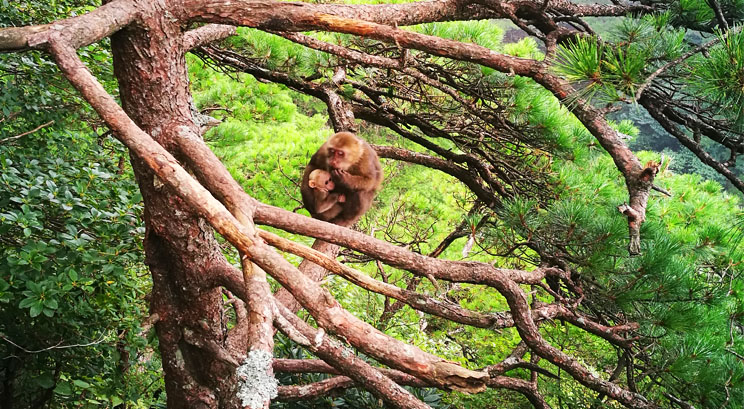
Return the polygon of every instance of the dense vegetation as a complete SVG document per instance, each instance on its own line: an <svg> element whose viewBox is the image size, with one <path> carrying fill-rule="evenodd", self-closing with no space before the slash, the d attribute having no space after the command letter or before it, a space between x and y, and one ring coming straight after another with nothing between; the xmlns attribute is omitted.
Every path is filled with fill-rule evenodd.
<svg viewBox="0 0 744 409"><path fill-rule="evenodd" d="M434 169L387 159L383 161L386 181L373 209L356 225L363 232L421 254L430 254L459 225L467 230L438 257L482 261L506 268L525 269L541 264L540 254L559 254L584 290L581 302L585 311L610 323L619 317L636 323L634 356L594 335L558 321L543 321L541 335L597 373L617 379L621 370L638 371L623 383L653 400L666 403L669 395L709 408L744 406L744 220L739 193L720 184L727 181L674 144L651 139L669 135L635 107L618 114L611 126L629 137L642 162L664 160L654 183L672 196L653 191L642 230L642 255L627 255L628 225L615 208L628 199L625 182L612 161L581 123L551 94L531 80L465 64L454 65L432 57L426 64L446 66L467 81L488 84L506 117L533 139L532 145L494 148L510 160L522 159L515 172L525 177L497 206L474 206L475 194L451 176ZM45 54L34 52L0 55L0 399L14 407L156 407L166 402L157 346L148 318L148 293L152 284L144 264L142 203L125 150L64 80ZM187 58L196 108L223 122L203 137L246 191L261 202L302 213L298 181L311 154L332 131L324 103L302 92L222 67L205 53ZM606 77L581 89L595 103L633 98L643 66L656 59L674 60L687 49L680 19L711 20L710 11L681 2L683 9L644 18L626 17L612 40L629 48L599 49L596 42L581 40L559 48L559 72L578 83L599 70ZM492 330L466 326L408 308L390 309L391 300L331 275L324 284L344 307L387 334L474 370L496 364L506 358L520 341L516 329ZM243 29L227 43L253 57L258 65L304 79L317 71L328 76L339 60L260 31ZM741 126L741 92L711 88L724 58L743 64L744 34L738 33L709 50L713 57L695 62L699 91L721 106L720 116L733 116L734 130ZM486 21L422 24L415 31L479 44L506 54L534 58L544 53L531 38L512 44L502 43L503 29ZM604 400L543 359L531 360L553 374L541 377L541 391L552 407L579 408L621 407L617 402ZM79 1L26 2L0 5L0 26L48 22L86 11L92 6ZM474 395L415 388L415 394L433 407L479 408L527 406L522 395L497 389ZM475 286L422 280L415 289L475 310L502 311L508 308L496 291ZM350 389L339 395L310 402L274 403L276 408L383 407L382 401L361 390ZM404 288L413 281L410 274L346 250L341 259L373 277ZM108 48L100 44L84 49L79 55L115 95ZM425 151L391 129L365 122L359 133L372 143ZM292 358L312 356L282 336L276 344L276 356ZM549 302L552 296L538 285L527 286L533 308ZM367 50L378 43L356 43L348 36L325 34L316 37ZM287 385L326 379L325 375L281 375ZM359 69L354 75L384 85L379 71ZM459 149L458 140L441 140L445 149ZM530 379L530 370L517 369L509 374ZM435 111L412 100L406 108ZM596 55L616 62L615 71L604 61L590 59ZM283 233L288 238L310 244L311 239ZM712 147L718 158L726 159L722 148ZM237 253L225 250L237 265ZM353 93L351 85L339 92ZM524 243L539 243L539 250Z"/></svg>
<svg viewBox="0 0 744 409"><path fill-rule="evenodd" d="M143 264L142 242L143 234L141 197L128 167L126 150L101 128L101 123L64 82L53 65L40 53L29 53L22 56L2 56L0 147L0 303L1 374L3 385L0 396L4 407L32 407L113 406L128 402L149 406L159 401L157 396L162 394L162 379L156 341L143 327L149 314L146 299L150 287L149 276ZM1 25L20 24L62 17L81 9L78 3L2 5ZM84 53L90 62L110 60L110 51L96 46Z"/></svg>

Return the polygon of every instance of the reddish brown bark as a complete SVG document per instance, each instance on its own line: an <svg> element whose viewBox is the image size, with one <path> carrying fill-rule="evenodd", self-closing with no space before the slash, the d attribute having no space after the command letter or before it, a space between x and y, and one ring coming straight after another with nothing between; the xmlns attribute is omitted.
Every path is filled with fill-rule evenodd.
<svg viewBox="0 0 744 409"><path fill-rule="evenodd" d="M573 377L586 386L606 394L628 406L642 408L654 408L655 404L648 401L642 396L623 389L617 385L598 378L574 359L546 342L539 333L538 328L529 313L530 309L526 296L517 283L509 278L511 271L504 269L497 269L487 264L472 262L462 262L444 261L413 253L354 231L297 215L283 210L264 205L258 205L255 215L256 221L296 233L307 235L341 244L397 267L405 269L420 275L430 274L436 278L449 281L482 284L493 287L503 295L509 306L521 337L534 352L570 373ZM309 310L323 326L327 324L316 315L323 312ZM306 308L311 304L310 300L297 298ZM293 293L297 297L302 285L297 284ZM286 287L295 284L277 278ZM360 347L354 341L361 343L362 339L349 339L355 346ZM327 309L335 308L334 303L328 303ZM377 358L378 354L368 350L364 350ZM365 339L375 342L375 338L367 337ZM367 331L358 328L360 335ZM426 374L419 374L426 379Z"/></svg>
<svg viewBox="0 0 744 409"><path fill-rule="evenodd" d="M484 374L465 369L386 336L360 321L341 308L336 301L313 281L299 272L285 260L252 238L227 211L185 172L166 151L152 141L128 119L102 88L83 67L70 48L62 44L56 44L52 39L54 53L62 69L73 83L94 106L111 127L118 132L121 139L137 154L149 160L149 164L162 179L203 216L207 218L219 232L241 251L248 255L260 266L274 275L324 326L338 332L354 345L383 362L399 367L405 368L415 374L419 374L439 385L471 390L481 388ZM198 346L206 345L205 349L214 349L214 343L208 340ZM224 365L225 359L218 355L217 360ZM401 355L404 360L394 360Z"/></svg>
<svg viewBox="0 0 744 409"><path fill-rule="evenodd" d="M319 283L328 274L328 270L323 266L308 260L304 260L297 268L313 280ZM275 294L276 299L292 311L297 312L302 308L300 304L287 289L282 288ZM322 240L316 240L313 244L312 248L317 251L335 259L338 253L339 249L338 245L326 242Z"/></svg>
<svg viewBox="0 0 744 409"><path fill-rule="evenodd" d="M296 316L284 306L277 303L276 306L278 311L277 318L284 318L286 325L279 325L280 329L288 336L308 349L338 371L345 374L393 407L404 409L425 409L429 407L421 402L395 382L388 376L381 375L381 371L373 367L331 338L321 330L316 330ZM401 375L401 379L412 379L411 375ZM305 338L301 340L297 337Z"/></svg>
<svg viewBox="0 0 744 409"><path fill-rule="evenodd" d="M169 407L215 406L220 405L236 407L233 367L219 358L218 349L204 347L212 342L218 345L226 339L221 318L222 295L218 288L206 289L201 286L201 277L210 274L210 264L222 258L218 243L212 238L211 229L179 198L158 188L154 174L141 160L133 159L133 166L145 201L148 232L145 243L148 263L153 276L152 311L162 317L156 325L160 340L166 378L166 389ZM122 103L128 114L144 131L156 137L160 144L172 149L175 145L178 126L194 129L190 120L188 84L184 81L160 81L164 76L177 75L179 79L185 78L186 68L179 54L179 28L158 20L150 21L148 33L132 28L115 36L112 42L116 73L119 81ZM145 60L137 49L148 49L152 55ZM226 388L221 394L214 394L215 387L223 384ZM154 95L168 95L167 100L153 101ZM242 351L238 350L231 354L238 363ZM176 257L185 261L181 263L174 263ZM240 343L244 349L247 339ZM192 333L187 341L186 333ZM215 377L203 377L207 373Z"/></svg>
<svg viewBox="0 0 744 409"><path fill-rule="evenodd" d="M211 274L210 266L223 259L219 245L214 239L210 227L185 203L171 192L166 192L154 182L157 178L142 161L134 159L133 164L145 202L148 233L145 243L150 268L153 275L152 310L162 317L156 325L166 379L166 389L169 407L190 407L202 405L206 407L239 407L235 392L234 364L242 361L249 339L232 339L229 343L235 350L223 352L219 346L228 341L222 320L222 296L219 288L203 288L202 278ZM112 43L116 73L119 81L122 104L130 117L146 132L151 135L163 146L172 150L176 146L180 127L198 132L190 118L190 96L187 83L185 62L180 52L180 28L157 15L146 22L147 31L131 28L114 36ZM171 75L177 76L178 80L161 81ZM140 53L141 48L150 51L147 58ZM174 264L174 256L188 261ZM232 358L234 362L224 362L223 354ZM167 99L158 99L157 95L168 95Z"/></svg>
<svg viewBox="0 0 744 409"><path fill-rule="evenodd" d="M345 377L335 377L325 381L300 387L286 388L280 394L279 400L295 400L323 396L335 390L349 388L354 386L353 381ZM532 403L535 408L542 409L550 408L538 391L535 384L520 379L503 376L493 376L488 382L489 386L514 390L521 393ZM339 374L339 371L319 360L279 359L274 361L273 365L275 372L302 373L316 373ZM377 368L380 372L401 385L420 387L433 386L423 381L402 372L383 368Z"/></svg>
<svg viewBox="0 0 744 409"><path fill-rule="evenodd" d="M155 327L160 339L169 405L173 407L212 406L236 407L234 366L244 355L247 342L229 342L241 348L237 350L225 351L220 345L227 342L221 319L222 297L219 288L203 288L203 278L211 275L210 266L225 259L208 225L191 209L210 195L190 177L165 150L135 125L85 69L61 36L53 33L49 40L60 67L86 99L90 101L107 123L135 154L133 165L145 202L147 262L153 276L152 312L160 317ZM119 79L122 101L130 116L159 138L161 145L173 147L176 135L181 127L194 128L190 117L189 98L184 60L179 55L180 28L176 25L158 23L158 28L147 32L130 29L114 37L115 70ZM185 184L193 192L186 202L169 192L169 187L183 190ZM134 50L141 47L158 53L145 60ZM179 80L159 81L168 73L180 73ZM170 95L167 99L149 100L154 95ZM162 185L156 180L155 173L166 185ZM237 228L237 222L233 218L231 224ZM137 43L144 40L147 45Z"/></svg>
<svg viewBox="0 0 744 409"><path fill-rule="evenodd" d="M343 376L334 377L310 384L299 386L284 386L280 387L277 399L280 401L302 401L306 402L352 387L354 383L353 379Z"/></svg>
<svg viewBox="0 0 744 409"><path fill-rule="evenodd" d="M227 25L210 24L184 33L183 46L185 50L190 50L196 47L210 43L236 34L237 32L236 27Z"/></svg>

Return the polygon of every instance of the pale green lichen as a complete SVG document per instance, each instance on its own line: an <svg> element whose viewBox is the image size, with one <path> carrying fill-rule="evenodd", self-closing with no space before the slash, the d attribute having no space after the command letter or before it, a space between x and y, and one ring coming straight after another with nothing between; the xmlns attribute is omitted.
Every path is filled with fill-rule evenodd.
<svg viewBox="0 0 744 409"><path fill-rule="evenodd" d="M276 397L278 392L278 383L274 376L268 376L273 357L269 352L258 350L250 351L242 365L237 368L236 374L239 380L239 384L237 396L241 399L242 405L254 409L258 409L263 408L265 403Z"/></svg>

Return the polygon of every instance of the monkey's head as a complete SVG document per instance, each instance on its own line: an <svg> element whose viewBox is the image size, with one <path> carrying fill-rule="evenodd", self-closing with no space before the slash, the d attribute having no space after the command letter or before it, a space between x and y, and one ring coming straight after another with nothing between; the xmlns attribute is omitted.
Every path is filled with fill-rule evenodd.
<svg viewBox="0 0 744 409"><path fill-rule="evenodd" d="M363 147L361 142L353 133L347 132L339 132L330 137L327 142L328 156L328 164L329 168L341 170L347 170L353 165L359 161L363 151Z"/></svg>
<svg viewBox="0 0 744 409"><path fill-rule="evenodd" d="M310 173L309 178L308 184L310 188L323 190L330 191L336 187L331 179L330 173L321 169L315 169Z"/></svg>

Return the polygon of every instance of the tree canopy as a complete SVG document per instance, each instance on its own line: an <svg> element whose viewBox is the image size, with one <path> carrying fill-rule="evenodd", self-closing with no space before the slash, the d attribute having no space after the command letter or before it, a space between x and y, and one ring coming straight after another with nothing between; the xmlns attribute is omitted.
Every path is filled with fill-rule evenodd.
<svg viewBox="0 0 744 409"><path fill-rule="evenodd" d="M241 407L550 408L733 408L744 405L744 293L741 195L744 187L738 156L744 151L742 103L744 92L744 4L739 0L652 1L599 3L552 0L297 3L262 0L62 1L24 1L0 4L0 301L0 408L95 406ZM371 210L351 229L309 218L302 208L298 185L310 157L333 131L351 131L370 142L382 160L386 180Z"/></svg>

